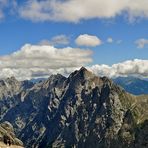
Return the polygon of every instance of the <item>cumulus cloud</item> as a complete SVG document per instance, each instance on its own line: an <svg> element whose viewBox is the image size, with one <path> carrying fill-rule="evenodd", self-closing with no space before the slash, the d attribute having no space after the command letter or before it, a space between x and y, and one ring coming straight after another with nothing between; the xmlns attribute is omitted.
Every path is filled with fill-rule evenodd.
<svg viewBox="0 0 148 148"><path fill-rule="evenodd" d="M38 44L43 45L54 45L52 46L61 45L68 45L69 43L69 37L68 37L65 35L59 35L55 36L49 40L43 40Z"/></svg>
<svg viewBox="0 0 148 148"><path fill-rule="evenodd" d="M148 77L148 60L147 60L133 59L135 60L131 60L125 61L121 63L113 64L112 66L106 65L94 65L90 67L87 68L89 69L97 75L102 76L114 77L123 76L127 76L131 75L136 76Z"/></svg>
<svg viewBox="0 0 148 148"><path fill-rule="evenodd" d="M134 20L136 18L148 18L148 1L146 0L125 0L121 1L117 0L84 0L55 0L41 0L43 1L35 0L31 0L33 1L28 0L24 5L20 7L19 12L20 16L24 18L29 19L33 21L51 21L49 20L60 21L78 22L81 20L91 19L96 18L113 18L119 15L125 14L126 13L130 21Z"/></svg>
<svg viewBox="0 0 148 148"><path fill-rule="evenodd" d="M13 76L15 76L17 79L22 80L34 78L46 78L50 76L51 74L55 74L59 73L63 75L67 76L72 72L75 70L80 68L81 66L85 66L92 61L91 56L92 52L91 50L87 50L76 48L72 48L70 47L59 49L49 45L34 45L26 44L19 50L9 55L1 56L0 59L0 79ZM144 60L136 59L134 60L130 60L115 64L111 66L103 64L101 65L96 64L98 65L87 66L87 68L97 75L100 76L116 77L121 76L127 76L131 75L133 76L148 77L148 60Z"/></svg>
<svg viewBox="0 0 148 148"><path fill-rule="evenodd" d="M85 65L91 62L92 61L91 57L92 51L90 50L86 50L78 48L72 48L70 47L59 49L49 45L34 45L26 44L19 50L9 55L3 56L0 57L0 78L8 77L13 76L17 77L19 79L29 79L35 77L46 77L53 73L60 72L65 72L69 70L67 69L71 69Z"/></svg>
<svg viewBox="0 0 148 148"><path fill-rule="evenodd" d="M136 40L135 43L137 46L137 48L144 48L147 44L148 46L148 39L141 38L141 39Z"/></svg>
<svg viewBox="0 0 148 148"><path fill-rule="evenodd" d="M85 34L81 35L80 35L76 38L75 43L80 46L89 46L94 47L99 45L103 42L96 36Z"/></svg>

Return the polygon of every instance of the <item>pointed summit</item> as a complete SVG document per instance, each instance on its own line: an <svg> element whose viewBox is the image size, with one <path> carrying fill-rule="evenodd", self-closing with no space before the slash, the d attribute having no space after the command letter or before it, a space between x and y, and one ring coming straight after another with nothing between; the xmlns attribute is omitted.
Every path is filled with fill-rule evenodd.
<svg viewBox="0 0 148 148"><path fill-rule="evenodd" d="M53 80L57 79L55 80L60 79L66 78L66 77L58 73L59 74L54 74L49 77L48 80L52 81L51 80L53 81Z"/></svg>
<svg viewBox="0 0 148 148"><path fill-rule="evenodd" d="M89 71L84 67L82 66L79 71Z"/></svg>
<svg viewBox="0 0 148 148"><path fill-rule="evenodd" d="M43 87L45 88L52 87L61 86L66 79L66 77L64 77L64 76L60 74L55 74L57 75L51 75L47 80L43 82Z"/></svg>
<svg viewBox="0 0 148 148"><path fill-rule="evenodd" d="M81 67L80 70L79 69L77 73L81 76L85 78L94 76L94 74L90 71L85 68L86 67Z"/></svg>
<svg viewBox="0 0 148 148"><path fill-rule="evenodd" d="M95 76L92 72L88 70L84 67L82 67L78 70L77 70L70 74L69 79L71 79L73 82L74 84L74 81L86 80L87 79L95 77Z"/></svg>
<svg viewBox="0 0 148 148"><path fill-rule="evenodd" d="M5 80L5 81L9 83L19 83L19 81L13 76L8 78Z"/></svg>

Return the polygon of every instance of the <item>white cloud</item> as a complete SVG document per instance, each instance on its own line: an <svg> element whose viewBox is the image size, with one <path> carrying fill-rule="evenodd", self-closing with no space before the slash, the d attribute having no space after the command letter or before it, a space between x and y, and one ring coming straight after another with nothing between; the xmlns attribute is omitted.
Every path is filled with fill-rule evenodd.
<svg viewBox="0 0 148 148"><path fill-rule="evenodd" d="M0 57L0 78L8 77L13 76L17 77L19 79L27 79L35 77L46 77L53 73L64 71L64 72L77 67L80 67L89 63L92 61L91 57L92 51L90 50L86 50L78 48L72 48L70 47L59 49L49 45L34 45L26 44L19 50L9 55L3 56Z"/></svg>
<svg viewBox="0 0 148 148"><path fill-rule="evenodd" d="M108 43L113 43L113 40L110 36L107 40Z"/></svg>
<svg viewBox="0 0 148 148"><path fill-rule="evenodd" d="M34 45L26 44L19 50L9 55L3 56L0 57L0 79L13 76L20 80L35 78L44 77L48 77L52 74L56 74L59 73L63 75L67 76L72 72L77 69L78 69L82 66L85 66L92 61L91 57L92 51L90 50L85 50L77 48L72 48L70 47L59 49L49 45ZM144 60L136 59L134 60L130 60L115 64L111 66L103 64L104 65L96 65L88 66L87 68L97 75L100 76L116 77L119 76L127 76L131 75L143 77L148 77L148 60Z"/></svg>
<svg viewBox="0 0 148 148"><path fill-rule="evenodd" d="M1 56L0 59L0 79L13 76L20 80L35 78L44 77L48 77L52 74L56 74L59 73L64 75L68 75L75 70L80 68L81 66L85 66L92 61L91 56L92 52L91 50L87 50L76 48L72 48L70 47L59 49L49 45L34 45L26 44L19 50L9 55ZM133 60L130 60L115 64L111 66L103 64L104 65L96 65L88 66L87 68L99 76L105 76L112 77L123 76L134 75L144 77L148 77L148 60L144 60L137 59Z"/></svg>
<svg viewBox="0 0 148 148"><path fill-rule="evenodd" d="M55 36L49 40L42 40L40 43L40 45L54 45L52 46L59 45L68 45L69 43L69 37L68 37L65 35L59 35Z"/></svg>
<svg viewBox="0 0 148 148"><path fill-rule="evenodd" d="M75 41L77 45L82 46L89 46L94 47L100 45L102 43L100 39L96 36L85 34L81 35L79 35L76 39Z"/></svg>
<svg viewBox="0 0 148 148"><path fill-rule="evenodd" d="M148 46L148 39L140 38L142 39L137 39L139 40L135 41L135 45L136 44L138 48L144 48L147 44Z"/></svg>
<svg viewBox="0 0 148 148"><path fill-rule="evenodd" d="M40 1L36 0L29 0L19 9L19 13L21 17L32 20L33 21L51 21L49 20L60 21L78 22L81 20L91 19L96 18L113 18L124 13L126 13L127 14L130 21L134 20L136 18L148 18L148 1L146 0L125 0L121 1L117 0L70 0L44 0Z"/></svg>
<svg viewBox="0 0 148 148"><path fill-rule="evenodd" d="M114 77L121 76L126 76L130 75L148 77L148 60L147 60L133 59L135 60L131 60L125 61L121 63L113 64L112 66L106 65L93 65L92 67L88 67L89 69L97 75L102 76Z"/></svg>
<svg viewBox="0 0 148 148"><path fill-rule="evenodd" d="M69 38L65 35L58 35L56 36L51 39L51 43L54 45L61 44L65 45L69 44Z"/></svg>

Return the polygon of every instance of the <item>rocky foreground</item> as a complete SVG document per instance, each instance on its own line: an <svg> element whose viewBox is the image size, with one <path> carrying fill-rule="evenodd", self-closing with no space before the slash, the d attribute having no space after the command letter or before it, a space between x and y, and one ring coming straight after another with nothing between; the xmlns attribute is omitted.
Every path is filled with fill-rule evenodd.
<svg viewBox="0 0 148 148"><path fill-rule="evenodd" d="M2 142L0 142L0 148L23 148L22 146L14 145L10 145L12 146L7 145Z"/></svg>
<svg viewBox="0 0 148 148"><path fill-rule="evenodd" d="M0 148L4 148L12 146L10 147L14 148L12 147L19 147L17 148L22 147L23 147L23 142L16 137L14 131L13 127L10 123L6 121L6 122L1 123L0 126L0 142L1 140L0 144Z"/></svg>
<svg viewBox="0 0 148 148"><path fill-rule="evenodd" d="M129 148L148 148L148 96L134 96L125 92L123 89L116 85L109 79L105 77L98 77L83 67L79 70L74 72L67 78L59 74L50 76L48 80L34 84L28 81L22 82L17 81L15 78L9 78L9 81L0 81L0 90L6 90L1 92L0 107L0 122L8 121L13 125L16 135L24 144L28 148L40 148L53 147L57 148L66 147L91 148Z"/></svg>

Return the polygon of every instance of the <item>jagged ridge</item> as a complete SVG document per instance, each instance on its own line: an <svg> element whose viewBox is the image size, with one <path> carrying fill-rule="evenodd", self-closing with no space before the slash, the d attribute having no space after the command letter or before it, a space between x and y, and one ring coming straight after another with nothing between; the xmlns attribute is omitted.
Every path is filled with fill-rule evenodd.
<svg viewBox="0 0 148 148"><path fill-rule="evenodd" d="M12 98L19 99L18 103L9 108L2 117L2 121L8 121L12 123L17 134L25 144L28 147L77 147L87 148L92 147L135 147L140 145L138 144L143 142L136 140L137 131L142 133L139 127L145 122L148 116L147 112L145 112L147 109L148 97L146 96L136 97L127 93L122 89L113 83L112 81L105 77L98 77L83 67L79 70L74 72L67 78L59 74L57 75L53 75L47 80L36 84L25 92L25 90L21 91Z"/></svg>

